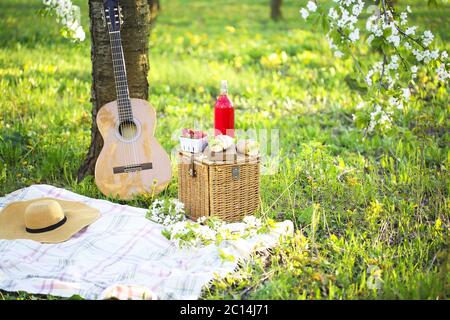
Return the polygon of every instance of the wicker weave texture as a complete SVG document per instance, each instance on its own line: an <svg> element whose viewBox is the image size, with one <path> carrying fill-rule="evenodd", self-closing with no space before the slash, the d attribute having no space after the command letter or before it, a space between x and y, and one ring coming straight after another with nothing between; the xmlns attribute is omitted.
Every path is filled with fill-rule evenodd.
<svg viewBox="0 0 450 320"><path fill-rule="evenodd" d="M210 215L216 216L226 221L236 221L240 220L246 215L251 215L258 209L259 201L259 163L253 164L210 166L209 184L210 192Z"/></svg>
<svg viewBox="0 0 450 320"><path fill-rule="evenodd" d="M178 164L179 184L178 192L179 199L185 206L185 211L191 218L195 220L199 217L204 216L209 216L209 208L210 204L209 197L209 188L208 184L209 174L208 165L195 166L196 177L192 177L189 172L190 164L181 162Z"/></svg>
<svg viewBox="0 0 450 320"><path fill-rule="evenodd" d="M184 203L187 215L194 219L203 216L216 216L227 222L239 221L246 215L254 214L259 208L260 176L260 165L258 160L250 163L211 165L203 163L195 163L194 167L195 171L195 176L191 176L189 171L192 167L184 156L179 163L178 171L179 177L179 200Z"/></svg>

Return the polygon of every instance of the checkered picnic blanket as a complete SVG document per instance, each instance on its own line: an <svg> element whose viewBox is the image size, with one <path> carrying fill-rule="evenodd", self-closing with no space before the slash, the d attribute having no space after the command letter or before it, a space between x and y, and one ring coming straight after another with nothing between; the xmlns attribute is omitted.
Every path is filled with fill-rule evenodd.
<svg viewBox="0 0 450 320"><path fill-rule="evenodd" d="M279 223L276 229L269 234L261 234L246 240L230 241L222 244L220 249L238 258L232 261L221 259L217 246L209 245L204 247L184 249L178 248L161 234L164 227L145 219L146 209L117 204L87 197L62 189L47 185L34 185L19 190L0 198L0 210L12 201L25 200L42 197L52 197L83 202L100 210L102 216L88 227L80 231L68 241L56 244L43 244L29 240L0 240L0 289L7 291L25 291L36 294L48 294L65 297L77 295L87 299L102 299L112 297L123 299L197 299L201 293L202 287L208 284L215 276L222 277L236 269L238 261L249 257L252 252L276 245L282 234L292 233L293 227L290 221Z"/></svg>

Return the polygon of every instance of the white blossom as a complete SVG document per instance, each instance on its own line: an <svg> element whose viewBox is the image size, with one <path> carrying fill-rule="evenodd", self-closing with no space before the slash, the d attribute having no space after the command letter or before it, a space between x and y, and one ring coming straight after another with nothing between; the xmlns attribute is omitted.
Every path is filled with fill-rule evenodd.
<svg viewBox="0 0 450 320"><path fill-rule="evenodd" d="M396 47L398 47L400 44L400 36L396 35L391 35L385 39L390 43L391 43Z"/></svg>
<svg viewBox="0 0 450 320"><path fill-rule="evenodd" d="M82 27L79 25L75 30L74 34L74 38L79 40L80 41L84 41L85 39L85 33Z"/></svg>
<svg viewBox="0 0 450 320"><path fill-rule="evenodd" d="M398 55L393 55L391 58L391 60L389 64L387 65L387 69L390 70L397 70L399 66L399 62L398 64L399 59Z"/></svg>
<svg viewBox="0 0 450 320"><path fill-rule="evenodd" d="M359 1L358 3L353 6L352 11L352 12L354 16L358 16L360 15L362 11L364 6L364 2L363 1Z"/></svg>
<svg viewBox="0 0 450 320"><path fill-rule="evenodd" d="M337 20L339 17L337 12L333 7L329 9L328 16L334 20Z"/></svg>
<svg viewBox="0 0 450 320"><path fill-rule="evenodd" d="M400 25L406 25L407 23L407 19L408 17L406 12L402 12L400 15Z"/></svg>
<svg viewBox="0 0 450 320"><path fill-rule="evenodd" d="M74 40L83 41L85 38L85 33L81 25L80 20L80 8L72 4L71 0L43 0L43 4L49 8L47 9L53 10L55 13L57 21L69 30L71 36Z"/></svg>
<svg viewBox="0 0 450 320"><path fill-rule="evenodd" d="M349 38L352 42L356 42L359 38L359 30L360 29L356 28L349 34Z"/></svg>
<svg viewBox="0 0 450 320"><path fill-rule="evenodd" d="M309 15L309 11L307 9L303 8L299 10L301 11L300 12L303 18L304 19L306 20Z"/></svg>
<svg viewBox="0 0 450 320"><path fill-rule="evenodd" d="M430 58L433 60L437 60L439 57L439 49L434 49L436 50L430 51Z"/></svg>
<svg viewBox="0 0 450 320"><path fill-rule="evenodd" d="M445 64L443 63L442 62L436 70L438 78L441 81L447 81L445 80L450 79L450 73L446 70L445 69Z"/></svg>
<svg viewBox="0 0 450 320"><path fill-rule="evenodd" d="M426 47L428 47L432 42L434 38L434 36L431 31L428 30L424 32L422 37L423 45Z"/></svg>
<svg viewBox="0 0 450 320"><path fill-rule="evenodd" d="M415 26L411 26L413 27L409 27L405 30L405 34L408 35L415 35L415 34L417 27Z"/></svg>
<svg viewBox="0 0 450 320"><path fill-rule="evenodd" d="M333 42L332 38L329 37L329 34L327 34L326 37L328 41L330 48L331 49L337 49L337 47Z"/></svg>
<svg viewBox="0 0 450 320"><path fill-rule="evenodd" d="M381 106L378 104L375 105L375 109L374 111L370 113L370 120L368 128L368 132L373 132L376 126L378 126L382 128L387 128L390 126L391 120L389 113L386 112L382 110Z"/></svg>
<svg viewBox="0 0 450 320"><path fill-rule="evenodd" d="M307 7L309 11L314 12L315 12L317 8L316 4L312 1L310 1L307 3Z"/></svg>

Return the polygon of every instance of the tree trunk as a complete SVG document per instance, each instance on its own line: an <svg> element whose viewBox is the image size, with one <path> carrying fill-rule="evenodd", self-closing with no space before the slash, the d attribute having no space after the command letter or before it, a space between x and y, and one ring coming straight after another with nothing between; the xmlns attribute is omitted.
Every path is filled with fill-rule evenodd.
<svg viewBox="0 0 450 320"><path fill-rule="evenodd" d="M282 0L271 0L271 18L276 21L282 18L281 5L282 7Z"/></svg>
<svg viewBox="0 0 450 320"><path fill-rule="evenodd" d="M92 112L91 144L84 162L78 170L78 182L86 176L94 173L95 163L103 145L103 140L97 128L96 117L98 110L105 104L116 99L116 95L109 38L108 30L103 21L102 14L103 0L89 0L89 9L91 40L92 82L91 92ZM149 67L148 58L148 47L150 28L150 8L148 0L121 0L120 4L122 8L123 20L121 35L129 87L130 97L148 100L148 85L147 76Z"/></svg>

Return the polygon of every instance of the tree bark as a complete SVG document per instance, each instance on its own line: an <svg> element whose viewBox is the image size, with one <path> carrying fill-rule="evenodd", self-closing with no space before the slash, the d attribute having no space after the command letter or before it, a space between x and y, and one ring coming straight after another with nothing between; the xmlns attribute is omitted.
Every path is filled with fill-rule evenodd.
<svg viewBox="0 0 450 320"><path fill-rule="evenodd" d="M103 145L103 140L97 128L96 119L98 110L105 104L116 99L116 95L108 30L103 21L102 14L103 0L89 0L89 9L91 40L92 82L91 91L92 113L91 142L87 155L78 172L78 182L86 176L94 173L95 163ZM132 98L148 99L148 85L147 76L149 68L148 55L148 48L150 29L150 8L148 0L121 0L120 4L122 8L123 20L121 35L130 94Z"/></svg>
<svg viewBox="0 0 450 320"><path fill-rule="evenodd" d="M282 18L281 5L282 7L282 0L271 0L271 18L276 21Z"/></svg>

